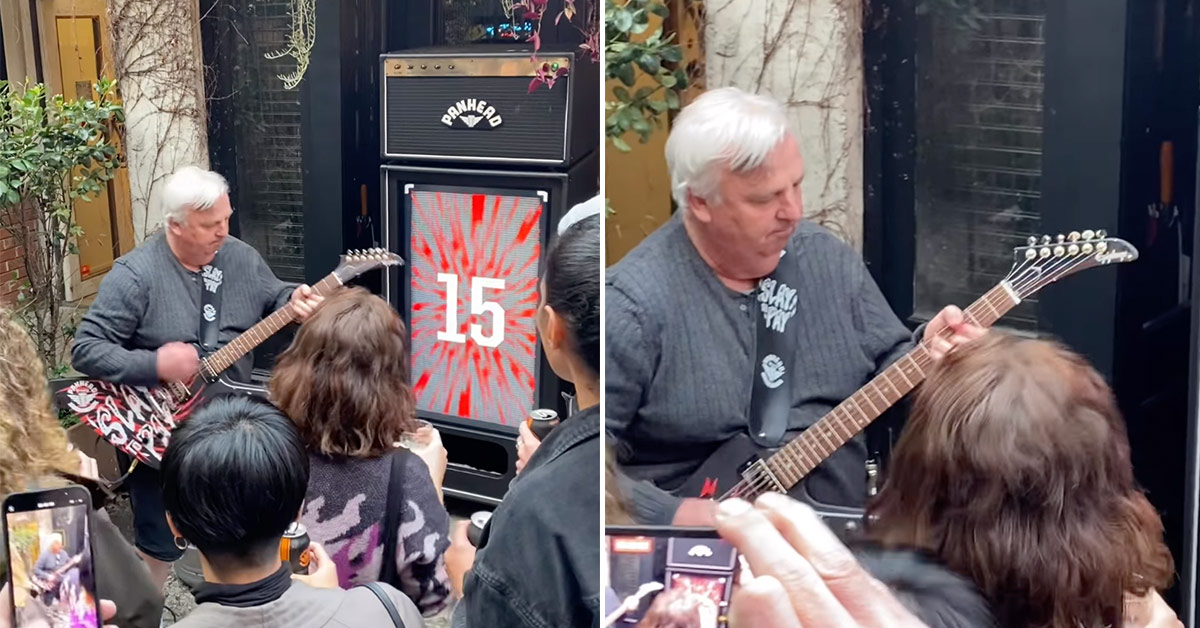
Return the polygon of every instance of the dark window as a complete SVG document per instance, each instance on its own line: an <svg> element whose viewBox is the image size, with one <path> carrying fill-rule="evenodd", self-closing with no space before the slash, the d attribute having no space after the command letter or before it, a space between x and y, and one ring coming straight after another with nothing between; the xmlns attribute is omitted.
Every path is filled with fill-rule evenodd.
<svg viewBox="0 0 1200 628"><path fill-rule="evenodd" d="M304 282L302 202L303 194L300 131L300 87L288 89L280 76L295 72L296 60L289 56L269 60L266 55L285 49L293 23L289 0L235 0L218 4L204 19L223 21L208 31L221 39L219 67L223 68L222 89L210 90L209 97L218 101L211 124L230 127L209 132L223 137L237 157L223 160L214 166L235 181L232 198L241 238L260 252L280 280ZM217 110L225 114L217 119Z"/></svg>
<svg viewBox="0 0 1200 628"><path fill-rule="evenodd" d="M914 192L915 222L914 316L927 319L948 303L967 306L1005 277L1013 262L1012 249L1041 228L1041 199L1045 0L919 0L916 27L917 86L915 116L916 148ZM999 324L1023 330L1036 330L1038 315L1035 297L1008 314Z"/></svg>

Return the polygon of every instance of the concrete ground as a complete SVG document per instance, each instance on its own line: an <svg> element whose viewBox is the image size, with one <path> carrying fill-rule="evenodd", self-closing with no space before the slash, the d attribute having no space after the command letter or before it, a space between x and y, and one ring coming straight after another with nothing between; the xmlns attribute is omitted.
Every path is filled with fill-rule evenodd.
<svg viewBox="0 0 1200 628"><path fill-rule="evenodd" d="M190 590L172 574L168 579L164 589L166 607L163 617L163 626L170 626L190 613L196 605ZM122 493L109 503L107 510L112 520L132 544L133 531L131 510L127 495ZM436 616L424 619L426 628L450 628L450 611L448 610ZM468 505L451 501L447 505L451 512L452 522L466 518L473 509Z"/></svg>

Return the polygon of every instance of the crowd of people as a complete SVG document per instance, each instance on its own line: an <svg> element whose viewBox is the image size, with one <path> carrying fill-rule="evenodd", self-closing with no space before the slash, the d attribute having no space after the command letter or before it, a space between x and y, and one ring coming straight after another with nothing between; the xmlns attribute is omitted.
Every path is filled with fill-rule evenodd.
<svg viewBox="0 0 1200 628"><path fill-rule="evenodd" d="M300 326L290 347L279 356L264 396L231 395L203 401L173 432L158 470L124 458L134 518L132 545L107 516L105 484L97 479L94 461L70 449L48 395L44 369L31 340L9 314L0 309L0 437L8 453L0 461L0 492L6 494L68 483L81 483L94 491L92 523L97 587L106 620L124 628L151 628L162 624L163 588L171 564L192 546L198 552L204 581L193 590L198 605L175 626L419 626L454 602L454 626L586 626L599 613L599 509L600 219L597 212L571 216L549 247L539 288L537 324L544 354L558 376L575 384L576 413L520 453L521 471L475 548L466 538L465 523L453 529L441 493L448 457L437 430L418 421L411 387L407 328L394 307L361 288L346 287L329 296L276 280L253 249L228 235L229 191L217 174L187 167L165 181L168 227L116 262L79 329L74 350L77 371L119 383L139 385L187 379L199 366L204 295L218 263L224 296L216 346L226 343L272 312L288 307ZM284 534L298 521L311 538L308 574L295 574L280 552ZM541 506L549 495L558 503L553 515ZM6 604L0 613L8 623L13 613Z"/></svg>
<svg viewBox="0 0 1200 628"><path fill-rule="evenodd" d="M436 429L419 421L411 385L408 331L396 309L361 287L326 294L277 280L255 250L227 234L231 209L224 179L211 172L186 167L164 182L166 228L116 262L79 329L73 352L76 369L86 375L135 386L187 379L200 367L200 347L217 348L274 312L285 311L302 325L275 365L264 398L240 395L207 400L174 430L158 470L123 459L135 520L130 544L105 513L108 495L89 458L69 448L46 389L45 371L31 340L7 312L0 316L0 494L78 483L91 490L93 566L104 619L124 628L153 628L163 621L163 584L172 563L195 547L203 574L194 609L175 625L294 627L418 626L450 607L455 628L625 625L638 628L800 626L1070 628L1163 628L1182 625L1161 596L1175 574L1160 518L1135 482L1125 428L1111 389L1085 360L1059 344L988 331L952 305L912 332L895 317L857 254L829 231L802 218L803 158L779 102L728 87L708 91L675 119L666 149L678 213L603 276L599 211L571 212L545 254L535 313L540 351L556 375L575 387L571 413L541 441L523 424L517 442L519 473L474 544L463 520L453 526L442 495L448 457ZM865 509L862 539L840 539L811 506L771 490L751 501L680 494L680 489L730 437L746 432L780 443L805 431L872 377L918 347L928 356L878 494L867 495L862 436L850 437L804 481L816 502ZM636 620L625 620L606 577L601 520L614 524L710 526L742 556L727 606L678 588L662 586ZM296 574L280 547L298 521L312 538L308 573ZM201 325L217 287L224 295L220 315ZM8 591L1 591L0 627L14 619ZM245 382L250 363L241 361L231 372Z"/></svg>

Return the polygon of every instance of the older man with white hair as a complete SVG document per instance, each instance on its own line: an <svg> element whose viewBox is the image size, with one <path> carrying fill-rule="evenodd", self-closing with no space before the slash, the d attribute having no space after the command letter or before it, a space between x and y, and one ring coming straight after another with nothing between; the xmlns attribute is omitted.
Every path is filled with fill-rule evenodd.
<svg viewBox="0 0 1200 628"><path fill-rule="evenodd" d="M763 447L781 444L803 431L924 338L936 359L956 345L982 334L955 306L947 307L915 335L893 313L856 252L823 227L802 219L801 183L806 172L796 135L789 129L784 108L772 98L723 87L704 93L676 117L665 150L678 212L606 273L605 417L624 473L633 480L620 487L638 519L646 523L712 524L713 502L695 495L674 495L712 454L734 435L755 433ZM853 439L809 475L806 486L816 500L839 505L860 505L866 497L865 444ZM949 339L937 336L947 326L955 332ZM716 486L718 496L732 486Z"/></svg>
<svg viewBox="0 0 1200 628"><path fill-rule="evenodd" d="M198 372L201 347L208 355L289 302L300 320L306 319L322 301L310 287L279 281L257 250L228 234L232 210L225 178L214 172L187 165L165 179L161 196L167 225L117 261L101 283L98 294L78 328L72 352L73 367L87 376L120 384L154 386L161 382L186 381ZM138 464L128 479L134 513L135 543L160 587L165 582L169 564L183 555L166 523L157 471ZM247 354L225 373L231 380L249 383L253 357Z"/></svg>

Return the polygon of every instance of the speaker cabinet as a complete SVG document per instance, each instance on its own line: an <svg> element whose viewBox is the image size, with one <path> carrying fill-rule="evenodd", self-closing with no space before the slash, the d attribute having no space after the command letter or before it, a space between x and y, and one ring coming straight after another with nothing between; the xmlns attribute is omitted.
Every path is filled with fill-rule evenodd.
<svg viewBox="0 0 1200 628"><path fill-rule="evenodd" d="M540 352L535 321L543 257L560 219L572 205L596 195L598 188L598 156L594 152L566 172L519 172L415 166L383 165L382 170L384 245L407 260L403 267L389 269L383 294L407 321L411 340L411 370L418 415L439 427L450 458L445 485L446 494L487 503L498 503L514 475L516 426L535 408L550 408L565 416L567 386L554 375Z"/></svg>

